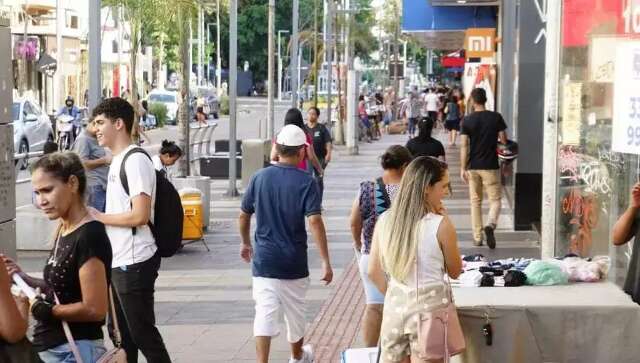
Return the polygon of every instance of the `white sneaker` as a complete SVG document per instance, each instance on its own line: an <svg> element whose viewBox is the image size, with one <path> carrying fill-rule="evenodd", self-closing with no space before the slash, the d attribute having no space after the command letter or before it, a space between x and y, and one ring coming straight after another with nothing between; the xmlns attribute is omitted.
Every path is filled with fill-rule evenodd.
<svg viewBox="0 0 640 363"><path fill-rule="evenodd" d="M289 363L313 363L314 359L313 350L312 351L312 346L307 344L302 347L303 354L301 358L302 359L297 360L293 358L290 358Z"/></svg>

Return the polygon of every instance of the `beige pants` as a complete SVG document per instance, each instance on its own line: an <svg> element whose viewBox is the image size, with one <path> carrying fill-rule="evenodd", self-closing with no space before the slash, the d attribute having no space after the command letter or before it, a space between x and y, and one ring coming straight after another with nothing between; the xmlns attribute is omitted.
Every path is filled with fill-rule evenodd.
<svg viewBox="0 0 640 363"><path fill-rule="evenodd" d="M471 214L474 242L482 241L482 231L483 227L482 206L483 194L486 189L490 205L489 218L488 224L497 225L501 207L502 189L500 178L500 173L498 169L495 170L469 170L469 186L471 206Z"/></svg>

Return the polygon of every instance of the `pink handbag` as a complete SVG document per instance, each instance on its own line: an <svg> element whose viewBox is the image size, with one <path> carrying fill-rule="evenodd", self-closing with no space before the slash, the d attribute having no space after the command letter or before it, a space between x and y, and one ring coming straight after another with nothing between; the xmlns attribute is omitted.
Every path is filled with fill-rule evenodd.
<svg viewBox="0 0 640 363"><path fill-rule="evenodd" d="M419 358L425 360L435 360L444 359L444 363L448 363L450 357L458 354L464 351L466 346L461 326L453 299L453 296L449 279L446 269L446 259L443 252L444 270L445 291L448 293L448 300L446 306L430 311L419 314L419 318L417 331L418 351ZM416 300L418 303L418 293L419 285L418 280L419 262L419 257L417 254L416 259Z"/></svg>

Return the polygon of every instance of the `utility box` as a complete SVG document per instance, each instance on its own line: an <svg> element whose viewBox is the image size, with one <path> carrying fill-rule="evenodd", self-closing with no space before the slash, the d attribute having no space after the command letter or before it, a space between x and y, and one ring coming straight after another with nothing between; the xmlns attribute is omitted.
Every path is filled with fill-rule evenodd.
<svg viewBox="0 0 640 363"><path fill-rule="evenodd" d="M267 139L251 139L243 141L242 146L243 161L242 164L242 184L243 188L247 187L253 175L259 170L269 165L270 154L272 145L271 141Z"/></svg>
<svg viewBox="0 0 640 363"><path fill-rule="evenodd" d="M16 257L16 225L15 221L16 211L15 186L15 169L13 156L14 152L12 119L13 74L10 51L0 52L0 252L14 258ZM0 13L0 49L11 50L11 37L9 20L4 13Z"/></svg>

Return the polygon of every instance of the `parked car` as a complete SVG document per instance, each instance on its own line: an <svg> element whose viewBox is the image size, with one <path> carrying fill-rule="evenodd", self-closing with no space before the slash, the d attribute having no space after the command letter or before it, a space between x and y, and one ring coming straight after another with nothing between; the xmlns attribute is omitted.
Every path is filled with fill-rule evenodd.
<svg viewBox="0 0 640 363"><path fill-rule="evenodd" d="M176 124L177 115L179 98L177 92L158 89L154 89L149 93L148 98L148 103L160 103L164 104L167 108L167 119L168 123L172 124Z"/></svg>
<svg viewBox="0 0 640 363"><path fill-rule="evenodd" d="M197 107L203 107L203 110L207 116L212 115L215 119L219 119L219 103L216 90L214 87L197 87Z"/></svg>
<svg viewBox="0 0 640 363"><path fill-rule="evenodd" d="M32 100L26 99L15 100L12 106L12 123L14 131L14 152L20 154L43 150L44 144L48 141L54 141L54 136L52 126L48 115L41 110L37 103ZM15 161L22 171L28 166L28 158L26 157Z"/></svg>

